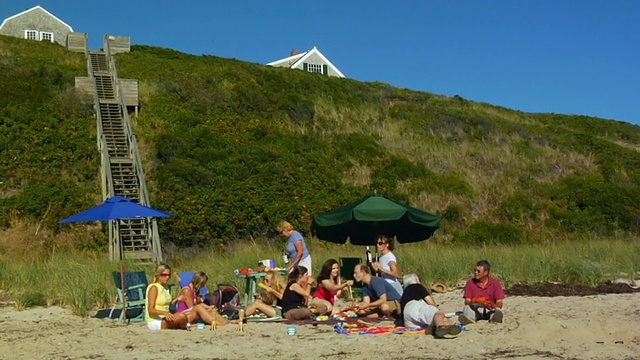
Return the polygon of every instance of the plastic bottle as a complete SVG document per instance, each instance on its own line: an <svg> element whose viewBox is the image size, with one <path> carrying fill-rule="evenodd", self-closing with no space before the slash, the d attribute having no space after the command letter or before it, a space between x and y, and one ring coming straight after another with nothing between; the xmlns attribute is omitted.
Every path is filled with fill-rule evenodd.
<svg viewBox="0 0 640 360"><path fill-rule="evenodd" d="M372 262L372 255L369 246L366 246L366 261L367 265L371 266Z"/></svg>
<svg viewBox="0 0 640 360"><path fill-rule="evenodd" d="M285 251L283 251L282 255L284 263L286 266L289 262L289 257L287 252Z"/></svg>
<svg viewBox="0 0 640 360"><path fill-rule="evenodd" d="M457 322L454 324L462 330L462 331L466 331L467 330L466 326L458 322Z"/></svg>

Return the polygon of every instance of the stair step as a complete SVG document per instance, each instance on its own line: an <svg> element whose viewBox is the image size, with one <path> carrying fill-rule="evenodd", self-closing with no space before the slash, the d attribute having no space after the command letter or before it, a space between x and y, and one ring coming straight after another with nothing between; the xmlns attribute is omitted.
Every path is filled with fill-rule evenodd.
<svg viewBox="0 0 640 360"><path fill-rule="evenodd" d="M130 252L125 252L124 257L127 259L135 259L139 260L146 259L153 259L154 255L152 251L134 251Z"/></svg>

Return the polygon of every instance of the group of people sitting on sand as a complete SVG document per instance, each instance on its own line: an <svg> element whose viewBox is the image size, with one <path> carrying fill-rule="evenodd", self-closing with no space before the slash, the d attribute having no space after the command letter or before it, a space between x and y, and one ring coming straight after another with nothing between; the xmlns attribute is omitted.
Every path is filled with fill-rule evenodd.
<svg viewBox="0 0 640 360"><path fill-rule="evenodd" d="M145 319L150 330L173 329L189 329L191 323L195 323L199 321L211 325L214 321L219 325L223 325L235 321L230 321L221 316L215 307L205 304L197 294L206 284L208 280L208 276L203 272L196 272L189 284L181 289L179 295L173 300L167 285L172 274L170 265L160 264L156 269L152 283L147 287L146 294ZM170 311L171 305L177 305L174 313Z"/></svg>
<svg viewBox="0 0 640 360"><path fill-rule="evenodd" d="M280 316L288 320L314 319L318 315L332 316L345 311L351 311L358 316L367 317L392 316L403 321L406 327L423 328L438 338L455 337L461 332L461 327L439 310L435 301L416 274L407 274L402 277L402 285L396 259L393 253L393 240L385 236L377 237L377 250L382 256L370 264L357 264L353 270L354 280L362 284L362 301L349 303L341 309L336 305L336 299L342 299L355 283L353 279L342 282L338 260L326 259L316 280L311 275L311 258L300 234L288 222L281 222L277 228L278 232L289 239L287 250L293 260L288 269L289 274L286 283L276 271L270 270L265 273L263 291L254 295L254 301L245 310L245 315L249 316L259 311L269 317ZM221 325L235 322L223 318L215 308L200 301L197 295L207 282L207 274L197 271L190 283L182 288L178 296L173 300L166 285L171 275L171 268L167 265L160 265L156 270L153 283L147 288L147 305L145 309L148 328L152 330L188 328L191 323L200 322ZM489 275L491 267L488 261L482 260L476 264L473 277L466 282L464 290L464 309L457 319L462 326L482 320L498 323L502 322L503 312L504 291L499 281ZM169 310L172 304L177 304L177 310L172 314ZM312 294L312 287L315 282L316 286Z"/></svg>
<svg viewBox="0 0 640 360"><path fill-rule="evenodd" d="M334 315L342 311L351 310L359 316L375 317L380 316L394 316L403 319L405 327L426 329L437 338L457 336L460 332L460 327L439 310L435 301L416 274L403 275L403 291L401 296L381 278L371 274L369 265L359 263L354 269L354 279L363 283L362 301L349 304L346 309L339 310L334 302L344 296L348 288L354 284L353 279L342 282L339 276L338 261L329 258L324 264L318 277L315 292L311 293L313 280L304 266L295 266L290 273L286 284L276 270L267 271L264 278L264 292L254 294L255 300L245 309L247 316L259 311L270 317L281 316L289 320L299 320L312 319L318 315ZM148 328L152 330L169 329L184 329L194 322L222 325L236 322L223 318L214 307L201 302L197 294L207 281L207 274L197 271L190 283L182 288L178 297L172 299L166 285L171 275L171 267L163 264L156 269L153 282L147 288L147 305L145 309ZM502 322L504 293L498 280L489 276L490 264L484 260L477 263L474 277L466 283L464 293L464 310L457 320L465 326L478 320L488 320L492 322ZM170 312L169 307L174 304L178 305L175 312Z"/></svg>

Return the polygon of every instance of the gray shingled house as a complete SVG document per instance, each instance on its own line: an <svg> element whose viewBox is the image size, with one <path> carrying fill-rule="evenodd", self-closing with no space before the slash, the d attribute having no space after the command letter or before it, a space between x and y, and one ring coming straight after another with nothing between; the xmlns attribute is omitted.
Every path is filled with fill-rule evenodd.
<svg viewBox="0 0 640 360"><path fill-rule="evenodd" d="M0 26L0 35L6 35L34 40L56 42L64 46L67 46L68 35L73 32L73 28L40 6L39 5L12 16L5 19Z"/></svg>

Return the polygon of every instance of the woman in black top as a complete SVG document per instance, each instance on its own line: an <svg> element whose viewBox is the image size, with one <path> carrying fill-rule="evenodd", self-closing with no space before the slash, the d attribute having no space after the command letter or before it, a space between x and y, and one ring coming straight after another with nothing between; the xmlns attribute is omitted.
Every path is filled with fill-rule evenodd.
<svg viewBox="0 0 640 360"><path fill-rule="evenodd" d="M288 278L288 282L282 298L282 308L283 316L288 320L298 320L313 319L313 314L306 305L310 295L311 287L309 283L309 279L308 270L303 266L295 266L292 270Z"/></svg>

